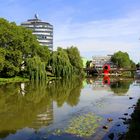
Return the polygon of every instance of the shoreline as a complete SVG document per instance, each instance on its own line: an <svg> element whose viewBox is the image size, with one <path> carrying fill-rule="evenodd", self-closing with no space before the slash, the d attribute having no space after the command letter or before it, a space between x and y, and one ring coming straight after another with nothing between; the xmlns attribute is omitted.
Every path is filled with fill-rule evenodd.
<svg viewBox="0 0 140 140"><path fill-rule="evenodd" d="M7 78L0 78L0 85L6 84L9 83L13 83L23 82L27 82L31 81L27 78L19 77L21 76L15 76L17 77Z"/></svg>
<svg viewBox="0 0 140 140"><path fill-rule="evenodd" d="M0 78L0 85L8 84L11 83L15 83L26 82L30 82L31 80L30 79L18 76L10 78ZM61 78L52 77L48 77L48 79L46 81L48 82L52 80L57 80ZM34 81L36 81L35 79ZM39 81L40 81L40 80L39 79Z"/></svg>

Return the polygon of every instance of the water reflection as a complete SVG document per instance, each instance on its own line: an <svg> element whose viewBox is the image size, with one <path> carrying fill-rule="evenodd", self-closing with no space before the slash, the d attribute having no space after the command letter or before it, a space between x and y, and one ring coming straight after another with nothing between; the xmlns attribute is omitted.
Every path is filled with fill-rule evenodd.
<svg viewBox="0 0 140 140"><path fill-rule="evenodd" d="M29 89L30 91L29 85L27 85L28 90L27 90L27 94L23 97L22 94L18 94L18 93L20 90L20 86L19 84L13 85L15 84L12 84L1 87L0 94L0 132L8 132L15 131L18 129L25 127L30 127L39 128L42 124L47 125L51 123L53 119L52 104L49 99L49 98L48 94L45 94L38 91L40 91L39 88L32 91L32 93L30 93L28 92ZM38 114L47 114L46 119L42 116L38 116ZM49 115L49 120L48 118Z"/></svg>
<svg viewBox="0 0 140 140"><path fill-rule="evenodd" d="M104 77L100 77L90 78L86 79L87 84L91 85L93 90L96 91L101 91L104 90L102 91L106 90L109 91L110 89L110 77L106 76Z"/></svg>
<svg viewBox="0 0 140 140"><path fill-rule="evenodd" d="M103 84L106 85L110 85L110 77L106 75L103 77Z"/></svg>
<svg viewBox="0 0 140 140"><path fill-rule="evenodd" d="M0 137L3 138L10 134L10 133L14 133L21 129L26 127L30 128L34 128L34 130L37 130L43 126L47 126L51 124L53 124L54 116L54 112L53 110L54 106L53 102L56 102L58 108L59 107L63 107L64 103L67 103L67 105L73 107L73 106L77 106L80 101L81 88L82 90L83 86L85 86L90 85L92 90L100 91L100 90L113 92L114 93L118 95L123 95L127 93L133 81L133 79L122 79L105 76L106 77L98 77L94 78L86 79L84 81L80 79L75 79L63 80L53 81L49 83L39 82L29 83L11 84L1 85L0 88Z"/></svg>
<svg viewBox="0 0 140 140"><path fill-rule="evenodd" d="M111 90L116 94L119 95L123 95L127 93L130 87L130 86L133 82L133 80L131 79L123 79L121 80L117 80L119 81L112 82L111 86Z"/></svg>
<svg viewBox="0 0 140 140"><path fill-rule="evenodd" d="M127 93L129 89L131 84L132 84L134 80L130 78L130 79L114 77L105 76L103 77L90 78L86 79L87 84L88 84L92 85L92 89L95 90L99 91L101 90L114 91L112 92L118 95L123 95Z"/></svg>
<svg viewBox="0 0 140 140"><path fill-rule="evenodd" d="M47 87L50 95L51 95L52 99L57 102L58 107L61 107L65 102L71 106L74 106L78 104L81 90L82 86L82 80L76 79L73 79L69 80L65 80L57 81L53 83L49 86Z"/></svg>
<svg viewBox="0 0 140 140"><path fill-rule="evenodd" d="M46 126L53 123L53 101L57 102L57 106L62 106L65 102L71 106L74 106L78 104L79 100L80 93L82 86L82 81L77 79L73 79L73 80L66 81L68 80L55 81L48 85L47 83L41 83L36 82L32 83L11 84L7 84L2 86L0 86L0 137L4 137L10 133L12 133L16 132L16 130L26 127L37 129L43 126Z"/></svg>

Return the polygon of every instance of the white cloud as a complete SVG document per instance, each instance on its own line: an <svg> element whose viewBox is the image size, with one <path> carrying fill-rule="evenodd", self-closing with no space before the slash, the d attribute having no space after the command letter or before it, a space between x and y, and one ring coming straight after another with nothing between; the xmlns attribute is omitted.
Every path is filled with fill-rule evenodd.
<svg viewBox="0 0 140 140"><path fill-rule="evenodd" d="M67 47L68 46L74 45L78 46L79 49L82 54L89 52L89 55L92 51L94 55L94 51L95 52L99 54L104 51L105 52L113 53L118 50L130 52L131 58L135 60L136 61L140 60L140 56L138 56L140 51L140 41L138 40L140 36L140 18L137 17L138 11L136 15L134 15L128 16L124 18L118 19L105 20L93 21L82 23L72 23L71 21L66 23L64 21L62 25L57 25L55 28L55 37L54 35L55 40L54 45L57 46ZM131 53L135 51L137 52L135 53Z"/></svg>

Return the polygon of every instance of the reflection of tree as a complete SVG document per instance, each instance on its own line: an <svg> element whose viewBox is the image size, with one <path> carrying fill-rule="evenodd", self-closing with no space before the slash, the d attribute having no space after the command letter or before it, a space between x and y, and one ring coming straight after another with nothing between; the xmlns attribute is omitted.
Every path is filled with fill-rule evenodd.
<svg viewBox="0 0 140 140"><path fill-rule="evenodd" d="M71 90L70 94L69 94L67 102L70 106L74 106L78 104L79 100L80 93L81 89L81 85L77 85L79 86Z"/></svg>
<svg viewBox="0 0 140 140"><path fill-rule="evenodd" d="M18 84L9 84L2 87L0 87L0 130L3 134L4 132L7 133L19 129L27 126L30 127L30 126L35 128L36 126L39 127L43 124L39 124L35 122L38 122L36 121L39 114L43 114L46 112L50 117L52 119L48 120L52 122L53 116L52 107L52 104L50 98L47 93L45 86L33 84L25 84L25 92L26 92L25 96L21 96L23 95L19 93L20 91L20 85ZM50 123L45 121L43 125L47 125ZM47 111L50 110L50 112ZM52 114L52 115L50 115L48 114Z"/></svg>
<svg viewBox="0 0 140 140"><path fill-rule="evenodd" d="M63 102L67 102L70 105L72 106L77 105L78 101L79 101L80 91L82 87L82 80L76 79L70 79L72 80L68 79L70 80L65 80L57 81L48 87L48 91L50 92L50 96L52 96L53 100L57 102L57 104L59 107L63 105L65 103Z"/></svg>
<svg viewBox="0 0 140 140"><path fill-rule="evenodd" d="M58 106L62 106L64 102L66 102L70 105L73 106L77 104L79 100L80 92L80 91L82 87L82 80L79 80L73 79L71 80L64 80L53 82L49 86L45 83L41 82L27 83L26 84L22 83L22 87L21 89L21 84L9 84L1 86L0 87L0 134L1 136L5 136L9 133L14 132L18 129L20 129L26 127L39 128L42 126L46 126L53 122L53 100L57 101ZM25 94L22 94L24 90Z"/></svg>
<svg viewBox="0 0 140 140"><path fill-rule="evenodd" d="M128 92L130 85L131 83L132 85L132 80L118 80L120 81L112 82L110 88L111 86L111 90L118 95L123 95Z"/></svg>

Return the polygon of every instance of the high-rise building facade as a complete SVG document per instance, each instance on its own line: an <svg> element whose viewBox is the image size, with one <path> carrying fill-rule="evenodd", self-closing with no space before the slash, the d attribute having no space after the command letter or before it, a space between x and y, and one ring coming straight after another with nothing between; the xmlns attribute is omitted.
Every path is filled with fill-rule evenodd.
<svg viewBox="0 0 140 140"><path fill-rule="evenodd" d="M53 50L53 27L50 23L46 22L43 21L39 19L37 15L35 13L35 17L32 19L30 19L25 22L21 23L21 26L25 27L32 30L33 34L36 35L38 41L40 45L45 46L46 46L51 50Z"/></svg>

